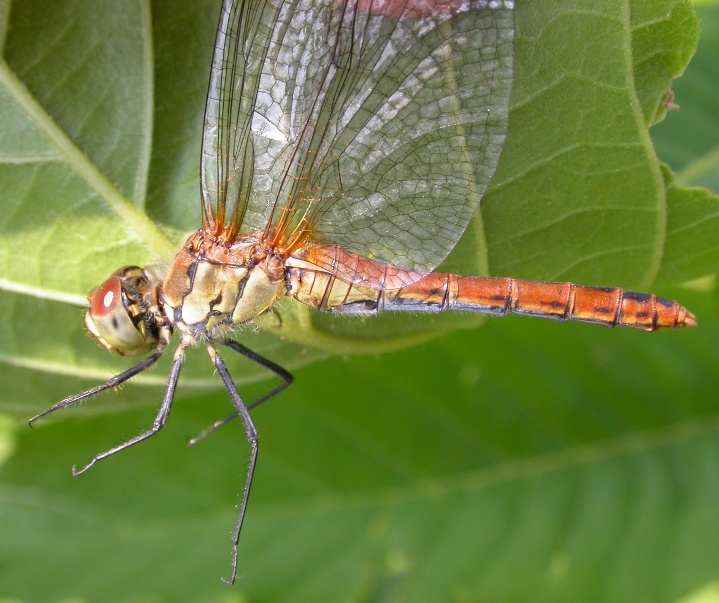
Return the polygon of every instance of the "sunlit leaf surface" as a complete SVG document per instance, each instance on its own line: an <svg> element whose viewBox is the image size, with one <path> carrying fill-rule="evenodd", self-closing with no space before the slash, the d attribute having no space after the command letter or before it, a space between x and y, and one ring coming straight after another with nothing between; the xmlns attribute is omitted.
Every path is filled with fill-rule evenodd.
<svg viewBox="0 0 719 603"><path fill-rule="evenodd" d="M0 430L0 596L19 600L358 601L698 601L719 579L719 418L717 414L719 321L715 294L690 292L675 285L717 272L717 197L682 186L717 186L719 10L704 8L700 51L685 77L672 83L693 50L698 26L688 1L517 2L513 93L509 135L497 174L470 228L445 266L456 271L645 288L679 299L699 316L700 328L679 333L648 334L510 317L421 344L417 341L453 327L477 325L477 317L388 317L358 322L288 310L281 327L293 344L270 333L242 332L242 342L291 367L318 358L310 344L348 353L411 345L412 349L379 356L335 357L298 369L294 388L254 413L262 437L259 469L240 553L240 579L232 590L218 583L229 567L230 533L247 451L240 425L230 425L193 449L183 443L230 410L202 352L193 353L176 407L164 434L73 481L69 468L151 423L165 368L31 431L20 421L64 396L91 386L127 364L107 356L82 330L80 305L88 290L121 264L169 260L174 246L199 225L198 160L206 81L219 2L28 1L0 3L2 58L0 65L0 328L0 408L8 413ZM254 368L239 362L233 372L249 400L270 386ZM677 172L663 171L646 129L659 119L670 86L681 108L651 130L661 157Z"/></svg>

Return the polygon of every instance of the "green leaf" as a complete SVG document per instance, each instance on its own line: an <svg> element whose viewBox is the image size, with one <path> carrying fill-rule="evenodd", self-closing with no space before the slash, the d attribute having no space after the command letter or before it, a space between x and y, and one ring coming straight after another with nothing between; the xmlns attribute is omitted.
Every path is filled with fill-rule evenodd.
<svg viewBox="0 0 719 603"><path fill-rule="evenodd" d="M719 127L719 115L716 110L717 81L719 81L719 65L714 59L714 52L719 49L719 25L716 20L716 2L712 2L708 7L700 9L702 44L703 51L695 56L687 73L673 85L679 110L672 113L669 118L651 131L660 156L677 171L677 182L683 186L702 186L714 191L719 190L719 146L715 133Z"/></svg>
<svg viewBox="0 0 719 603"><path fill-rule="evenodd" d="M716 501L719 493L718 357L719 317L715 296L666 287L716 271L715 195L680 188L694 182L663 173L645 128L661 117L670 79L680 73L696 38L696 24L686 2L528 2L517 5L515 81L509 136L500 168L478 216L446 268L476 274L486 244L491 273L530 278L570 278L590 284L643 287L660 277L661 295L677 297L700 317L697 330L651 334L508 317L419 346L417 340L459 325L472 326L477 318L403 316L349 322L300 312L283 314L283 327L298 340L348 350L381 350L383 335L415 348L378 357L333 358L298 369L293 389L253 412L261 434L260 462L240 551L240 579L232 589L218 583L229 571L229 543L247 452L242 425L231 424L192 449L183 444L230 409L226 394L209 391L214 377L202 352L180 381L180 399L163 434L73 480L68 470L151 423L167 366L122 389L32 430L14 419L0 422L0 596L17 600L350 601L692 601L713 592L719 574ZM82 332L80 305L87 290L120 265L160 260L198 224L197 162L206 77L219 2L34 2L11 4L0 72L0 180L3 184L0 232L1 409L24 418L128 365L107 355ZM673 83L681 113L669 112L655 132L700 107L696 131L658 139L659 157L679 169L707 161L716 145L717 75L691 73L685 77L698 84L688 93ZM240 340L272 358L296 366L317 355L266 333L243 332ZM717 7L704 13L699 67L716 63ZM257 379L260 374L243 363L232 370L239 382ZM242 386L248 400L268 389L269 382ZM134 406L140 410L92 416L88 413Z"/></svg>
<svg viewBox="0 0 719 603"><path fill-rule="evenodd" d="M702 43L704 51L695 57L687 74L674 84L675 98L681 108L652 131L659 154L677 170L675 179L665 170L668 195L667 237L662 268L658 275L658 283L673 282L701 277L716 272L719 261L716 231L719 215L719 203L716 195L710 192L719 190L719 143L715 134L719 129L719 114L716 110L716 99L719 92L719 66L713 58L719 50L719 22L716 17L718 9L715 5L702 11ZM685 189L690 186L708 188Z"/></svg>
<svg viewBox="0 0 719 603"><path fill-rule="evenodd" d="M671 75L678 75L696 36L696 21L686 17L686 2L637 3L637 11L628 3L585 3L531 3L518 7L514 90L508 139L493 188L481 205L489 245L491 273L546 280L574 280L584 283L649 288L660 267L666 230L666 194L658 161L646 129L668 89ZM652 55L646 47L658 30L668 32Z"/></svg>
<svg viewBox="0 0 719 603"><path fill-rule="evenodd" d="M700 188L683 189L674 182L668 169L665 169L668 207L667 228L667 236L662 267L658 277L658 282L663 283L703 277L716 270L719 265L719 240L716 235L719 224L719 204L716 196L706 189Z"/></svg>

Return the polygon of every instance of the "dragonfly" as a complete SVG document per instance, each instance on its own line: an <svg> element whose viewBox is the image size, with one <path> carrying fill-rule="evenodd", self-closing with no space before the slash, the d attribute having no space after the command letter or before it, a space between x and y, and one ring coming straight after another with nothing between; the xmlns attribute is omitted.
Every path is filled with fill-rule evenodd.
<svg viewBox="0 0 719 603"><path fill-rule="evenodd" d="M324 313L370 316L384 311L510 313L649 330L697 325L694 315L675 301L620 289L434 272L463 235L497 167L507 128L512 77L514 16L512 0L224 0L217 30L204 118L200 167L201 228L187 240L163 274L155 267L124 266L88 296L85 326L108 351L142 361L97 387L63 399L29 422L124 383L157 363L175 334L179 335L164 396L152 427L133 438L99 454L72 474L81 475L95 464L156 434L167 422L187 348L203 344L233 404L233 413L210 426L191 444L233 419L241 419L251 451L232 541L231 583L236 580L240 537L258 457L258 435L249 411L288 387L294 379L284 368L240 344L234 337L239 328L270 312L284 296ZM243 400L217 347L232 349L277 375L283 383L249 405Z"/></svg>

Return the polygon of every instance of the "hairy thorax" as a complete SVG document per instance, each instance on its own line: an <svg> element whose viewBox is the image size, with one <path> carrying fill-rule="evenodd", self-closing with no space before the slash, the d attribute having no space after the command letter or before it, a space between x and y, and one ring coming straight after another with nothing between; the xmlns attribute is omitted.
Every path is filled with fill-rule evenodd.
<svg viewBox="0 0 719 603"><path fill-rule="evenodd" d="M239 325L250 321L270 308L286 291L282 259L258 243L258 237L254 235L243 236L230 243L209 237L201 230L191 236L175 258L162 285L162 304L167 318L181 333L184 340L193 343L204 340L214 341L225 336Z"/></svg>

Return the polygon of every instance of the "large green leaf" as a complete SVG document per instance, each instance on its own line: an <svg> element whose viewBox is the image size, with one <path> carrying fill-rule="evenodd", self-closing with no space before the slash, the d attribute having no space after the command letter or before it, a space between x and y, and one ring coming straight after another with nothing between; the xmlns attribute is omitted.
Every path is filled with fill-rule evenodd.
<svg viewBox="0 0 719 603"><path fill-rule="evenodd" d="M83 409L33 431L10 419L0 425L0 596L26 601L267 600L326 601L349 600L632 601L711 600L719 575L716 501L719 488L717 313L713 296L662 288L662 295L675 295L699 315L700 328L680 333L649 334L509 318L381 357L332 358L300 369L293 389L254 413L262 436L259 470L240 554L241 577L233 590L216 580L228 572L230 532L247 451L240 424L226 427L192 450L182 444L230 408L224 394L208 390L213 378L202 353L181 383L182 396L164 434L72 481L68 470L153 419L149 409L89 417ZM8 15L0 95L0 180L3 184L0 243L2 409L25 417L66 395L90 386L127 364L106 357L82 332L80 303L86 291L119 265L165 259L197 221L197 159L205 85L218 2L82 2L0 2L0 15ZM716 196L679 188L661 168L645 129L663 116L662 100L693 49L697 26L689 2L526 1L517 3L516 76L508 142L491 192L448 267L466 273L489 272L529 278L570 278L593 284L644 287L659 275L663 287L716 272ZM338 321L289 309L282 326L288 337L330 349L369 350L406 343L476 319L405 317ZM678 168L711 160L719 77L705 70L690 93L673 84L681 113L670 113L661 128L699 106L706 117L701 139L683 128L666 137L659 149L684 149ZM138 385L90 402L87 411L157 400L165 373L159 368ZM270 334L242 333L242 341L295 366L316 355ZM708 66L718 54L719 11L711 9L701 24ZM234 370L239 382L258 377L244 364ZM267 383L242 387L249 399Z"/></svg>

